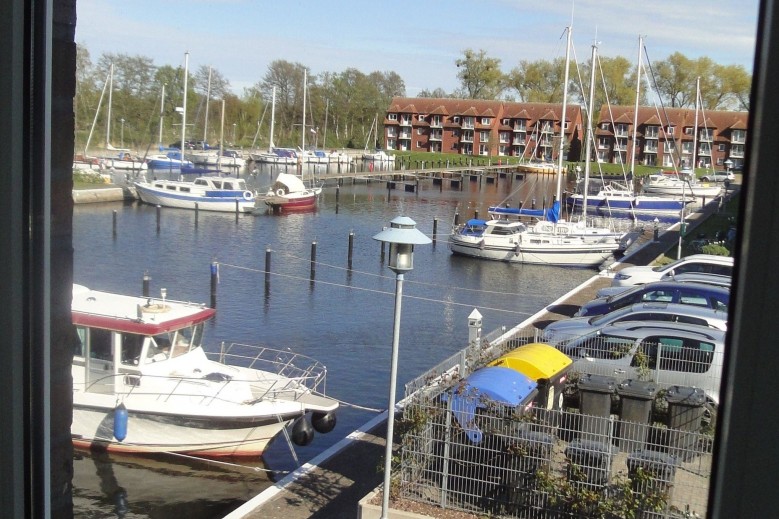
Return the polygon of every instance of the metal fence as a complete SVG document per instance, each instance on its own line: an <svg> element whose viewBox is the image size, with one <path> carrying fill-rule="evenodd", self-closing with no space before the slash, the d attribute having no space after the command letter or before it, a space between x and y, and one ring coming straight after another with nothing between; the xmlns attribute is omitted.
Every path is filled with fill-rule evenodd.
<svg viewBox="0 0 779 519"><path fill-rule="evenodd" d="M577 381L587 374L570 372L563 409L546 409L530 401L510 408L480 396L470 414L459 412L452 399L454 389L462 386L462 379L496 357L537 338L533 336L504 333L462 351L405 387L409 394L397 431L402 436L398 491L400 497L436 507L498 517L537 518L586 517L688 518L705 517L712 458L712 421L703 390L654 384L651 380L628 391L589 389Z"/></svg>

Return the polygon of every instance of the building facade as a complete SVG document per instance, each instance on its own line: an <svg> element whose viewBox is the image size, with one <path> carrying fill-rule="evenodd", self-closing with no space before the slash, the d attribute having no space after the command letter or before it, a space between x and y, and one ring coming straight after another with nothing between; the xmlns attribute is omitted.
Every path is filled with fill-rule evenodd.
<svg viewBox="0 0 779 519"><path fill-rule="evenodd" d="M748 117L748 112L712 111L698 110L697 118L695 109L683 108L669 108L639 107L637 113L634 107L620 106L603 106L600 111L595 136L594 154L591 159L601 162L630 164L631 153L635 153L635 163L648 166L667 167L704 167L741 170L744 164Z"/></svg>
<svg viewBox="0 0 779 519"><path fill-rule="evenodd" d="M519 103L496 101L430 98L394 98L386 113L384 121L384 145L386 149L398 151L422 151L498 157L507 156L551 161L557 159L559 147L562 105L549 103ZM565 160L578 160L581 152L582 124L582 111L580 105L567 105L565 121Z"/></svg>
<svg viewBox="0 0 779 519"><path fill-rule="evenodd" d="M558 155L562 105L550 103L527 103L439 98L394 98L384 118L384 148L396 151L421 151L497 157L507 156L550 161L557 160ZM742 169L745 155L748 112L699 111L696 124L695 110L687 108L671 108L639 107L636 118L634 107L604 105L600 111L595 128L592 159L602 162L631 164L630 153L635 153L635 164L662 167L691 167L694 161L698 167ZM582 106L573 104L566 107L565 136L565 160L576 161L581 159L583 137Z"/></svg>

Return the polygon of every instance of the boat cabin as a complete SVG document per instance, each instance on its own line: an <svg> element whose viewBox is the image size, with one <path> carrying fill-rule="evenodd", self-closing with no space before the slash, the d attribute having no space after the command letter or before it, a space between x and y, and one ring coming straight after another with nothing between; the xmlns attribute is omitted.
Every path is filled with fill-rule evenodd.
<svg viewBox="0 0 779 519"><path fill-rule="evenodd" d="M78 337L74 350L73 364L74 388L89 392L114 393L117 385L126 386L140 385L140 375L155 364L183 355L202 346L204 322L214 315L215 311L201 305L150 298L126 296L90 290L77 285L74 289L72 316Z"/></svg>

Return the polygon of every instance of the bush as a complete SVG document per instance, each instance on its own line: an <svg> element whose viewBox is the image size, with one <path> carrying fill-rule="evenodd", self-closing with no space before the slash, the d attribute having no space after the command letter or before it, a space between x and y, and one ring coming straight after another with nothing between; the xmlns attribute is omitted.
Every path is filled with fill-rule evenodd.
<svg viewBox="0 0 779 519"><path fill-rule="evenodd" d="M725 247L719 244L711 243L701 247L701 252L705 254L721 256L730 256L730 251Z"/></svg>

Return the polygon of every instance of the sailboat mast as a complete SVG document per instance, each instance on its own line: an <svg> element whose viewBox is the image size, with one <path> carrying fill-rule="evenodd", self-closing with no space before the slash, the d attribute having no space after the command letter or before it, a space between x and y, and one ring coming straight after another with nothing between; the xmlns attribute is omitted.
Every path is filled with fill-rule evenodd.
<svg viewBox="0 0 779 519"><path fill-rule="evenodd" d="M91 141L92 136L96 125L99 113L106 90L108 87L110 75L110 71L109 74L105 81L103 89L102 89L94 119L85 145L84 152L84 156L88 158L88 147Z"/></svg>
<svg viewBox="0 0 779 519"><path fill-rule="evenodd" d="M217 159L217 168L221 170L221 164L223 153L223 147L224 125L225 103L225 99L222 99L221 108L221 125L220 129L219 150L219 155Z"/></svg>
<svg viewBox="0 0 779 519"><path fill-rule="evenodd" d="M329 100L330 99L326 100L326 106L325 121L324 125L323 144L323 148L327 147L326 141L328 120L329 104Z"/></svg>
<svg viewBox="0 0 779 519"><path fill-rule="evenodd" d="M275 115L276 90L277 88L273 85L272 92L272 110L270 128L269 151L271 153L275 145L273 139L274 135Z"/></svg>
<svg viewBox="0 0 779 519"><path fill-rule="evenodd" d="M159 138L158 145L162 148L163 127L164 113L165 91L165 84L163 84L162 87L160 113L159 134Z"/></svg>
<svg viewBox="0 0 779 519"><path fill-rule="evenodd" d="M590 169L590 157L592 142L592 130L594 97L595 79L595 75L597 52L597 43L592 44L591 65L591 73L589 97L587 111L587 127L585 131L585 176L583 194L583 205L582 212L586 223L587 210Z"/></svg>
<svg viewBox="0 0 779 519"><path fill-rule="evenodd" d="M113 71L114 69L113 63L110 64L109 74L108 107L108 112L106 128L106 150L110 149L111 122L112 96Z"/></svg>
<svg viewBox="0 0 779 519"><path fill-rule="evenodd" d="M188 64L189 54L187 51L185 54L184 74L183 91L182 123L181 136L181 164L183 168L184 162L185 139L187 99L188 77Z"/></svg>
<svg viewBox="0 0 779 519"><path fill-rule="evenodd" d="M695 110L694 127L693 138L692 161L692 167L693 175L695 172L696 165L698 126L698 114L699 110L700 90L700 77L696 77L696 93Z"/></svg>
<svg viewBox="0 0 779 519"><path fill-rule="evenodd" d="M556 190L556 197L559 202L562 197L562 177L563 161L565 138L565 131L569 75L569 65L571 41L572 26L567 26L567 32L566 51L565 55L564 76L563 92L562 109L560 125L560 147L558 153L557 183Z"/></svg>
<svg viewBox="0 0 779 519"><path fill-rule="evenodd" d="M308 70L304 69L303 95L303 103L302 126L302 152L305 152L305 147L306 125L306 104L307 82L307 71Z"/></svg>
<svg viewBox="0 0 779 519"><path fill-rule="evenodd" d="M641 78L641 64L642 54L643 38L639 36L638 54L636 74L636 79L635 102L634 108L633 129L632 151L630 165L630 174L635 175L634 169L635 167L635 157L637 149L637 138L638 114L640 90Z"/></svg>
<svg viewBox="0 0 779 519"><path fill-rule="evenodd" d="M213 68L209 67L208 81L207 86L207 92L205 112L204 135L203 141L204 145L208 140L207 137L207 133L209 110L209 106L211 85L212 69Z"/></svg>

